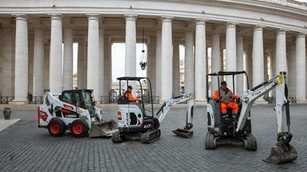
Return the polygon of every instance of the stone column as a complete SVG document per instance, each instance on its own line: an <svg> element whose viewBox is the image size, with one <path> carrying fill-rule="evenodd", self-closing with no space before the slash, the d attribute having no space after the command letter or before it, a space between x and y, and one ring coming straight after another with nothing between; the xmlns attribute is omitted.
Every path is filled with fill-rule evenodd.
<svg viewBox="0 0 307 172"><path fill-rule="evenodd" d="M15 57L14 53L15 45L15 36L14 29L9 27L7 28L1 28L0 37L0 66L1 70L0 75L0 95L3 96L14 96L14 84L15 86L14 77L14 72L15 74L14 65Z"/></svg>
<svg viewBox="0 0 307 172"><path fill-rule="evenodd" d="M156 47L156 39L151 37L149 41L147 41L147 78L148 76L151 81L152 93L153 96L157 95L156 94L156 61L155 55Z"/></svg>
<svg viewBox="0 0 307 172"><path fill-rule="evenodd" d="M50 44L49 69L49 87L51 92L54 93L60 93L63 89L63 78L62 57L62 21L60 16L51 16L51 31Z"/></svg>
<svg viewBox="0 0 307 172"><path fill-rule="evenodd" d="M206 102L206 73L207 69L206 62L207 58L206 54L206 34L205 21L201 20L197 20L199 21L196 21L195 40L195 100L199 102Z"/></svg>
<svg viewBox="0 0 307 172"><path fill-rule="evenodd" d="M243 71L244 69L243 59L244 51L243 37L241 33L238 33L237 36L237 41L236 39L237 45L237 51L236 49L237 55L237 71ZM244 87L244 76L242 75L238 75L236 79L237 79L236 84L236 89L235 91L236 95L243 95Z"/></svg>
<svg viewBox="0 0 307 172"><path fill-rule="evenodd" d="M136 76L136 16L135 16L130 15L126 16L126 50L125 67L125 75L128 76Z"/></svg>
<svg viewBox="0 0 307 172"><path fill-rule="evenodd" d="M161 32L160 30L156 32L156 51L155 49L156 53L156 92L155 96L156 96L160 97L161 95Z"/></svg>
<svg viewBox="0 0 307 172"><path fill-rule="evenodd" d="M276 45L275 40L273 43L272 41L271 54L271 77L273 77L276 73L276 48L275 43ZM274 99L275 95L275 91L271 91L270 93L271 97L273 97Z"/></svg>
<svg viewBox="0 0 307 172"><path fill-rule="evenodd" d="M288 45L287 48L287 57L288 75L288 95L290 99L292 99L296 97L296 75L297 77L296 70L296 43L295 39L292 39Z"/></svg>
<svg viewBox="0 0 307 172"><path fill-rule="evenodd" d="M221 53L222 49L221 51L220 41L220 34L218 33L213 33L212 38L212 43L211 60L211 71L212 73L220 71L222 68L222 66L221 61L222 63ZM211 87L211 89L215 90L218 89L218 83L217 79L214 79L210 82L212 82Z"/></svg>
<svg viewBox="0 0 307 172"><path fill-rule="evenodd" d="M229 71L236 71L237 66L236 61L237 58L235 57L237 56L236 51L236 25L231 23L227 23L226 34L226 70Z"/></svg>
<svg viewBox="0 0 307 172"><path fill-rule="evenodd" d="M305 35L303 34L298 34L296 37L296 98L298 102L305 102L306 100L306 44Z"/></svg>
<svg viewBox="0 0 307 172"><path fill-rule="evenodd" d="M100 32L99 35L100 33L99 47L100 51L99 54L99 61L100 59L99 66L99 73L100 71L99 78L99 87L100 93L99 97L103 96L104 85L105 79L104 75L105 63L105 53L104 46L105 48L104 41L104 30L101 22Z"/></svg>
<svg viewBox="0 0 307 172"><path fill-rule="evenodd" d="M253 52L252 54L253 49L252 51L252 47L251 45L247 45L246 50L246 69L249 81L249 88L253 87L252 86L253 81L252 72L253 74L252 70L253 72L252 56Z"/></svg>
<svg viewBox="0 0 307 172"><path fill-rule="evenodd" d="M46 79L46 77L44 80L44 51L43 36L43 32L40 28L36 28L34 31L34 47L33 66L33 96L43 96L44 92L44 83Z"/></svg>
<svg viewBox="0 0 307 172"><path fill-rule="evenodd" d="M50 43L49 40L47 44L44 44L44 60L45 58L44 63L44 75L43 73L44 77L44 90L50 89L49 88L49 84L50 86L49 82L50 78L49 80L50 64L49 66L50 60L49 61L50 57Z"/></svg>
<svg viewBox="0 0 307 172"><path fill-rule="evenodd" d="M237 70L237 66L236 61L237 63L236 43L236 25L232 23L227 23L226 30L226 71L235 71ZM231 90L235 90L231 87L233 87L233 82L232 77L226 77L226 79L228 86Z"/></svg>
<svg viewBox="0 0 307 172"><path fill-rule="evenodd" d="M275 52L276 58L275 57L276 62L276 73L278 74L280 72L287 72L287 66L286 49L286 32L282 30L278 30L280 31L277 31L276 42L276 54Z"/></svg>
<svg viewBox="0 0 307 172"><path fill-rule="evenodd" d="M261 27L256 26L254 29L253 36L253 56L252 60L253 64L253 87L263 82L264 80L264 60L263 41L263 28Z"/></svg>
<svg viewBox="0 0 307 172"><path fill-rule="evenodd" d="M87 69L87 60L86 55L87 57L86 48L86 44L84 40L82 39L78 41L78 60L77 67L78 65L77 72L77 84L79 89L83 89L86 88Z"/></svg>
<svg viewBox="0 0 307 172"><path fill-rule="evenodd" d="M194 96L194 88L195 78L194 69L195 63L194 65L195 60L193 48L194 42L194 37L193 32L186 32L185 35L185 49L184 74L184 85L185 93L188 94L192 94L193 98Z"/></svg>
<svg viewBox="0 0 307 172"><path fill-rule="evenodd" d="M108 38L104 40L105 46L105 57L104 64L105 62L104 76L105 80L104 85L104 89L103 96L109 96L109 93L112 88L112 42Z"/></svg>
<svg viewBox="0 0 307 172"><path fill-rule="evenodd" d="M172 77L172 66L173 54L172 35L172 19L170 18L164 18L163 17L162 22L161 51L161 96L161 100L164 101L171 97L172 97L172 86L173 88L172 82L173 78Z"/></svg>
<svg viewBox="0 0 307 172"><path fill-rule="evenodd" d="M179 41L174 41L173 52L173 96L178 96L180 93L180 70L179 66L180 68L179 46Z"/></svg>
<svg viewBox="0 0 307 172"><path fill-rule="evenodd" d="M276 39L275 59L276 65L276 69L275 74L279 74L281 72L286 72L288 73L287 61L286 46L286 32L282 30L278 30L277 32ZM276 93L272 95L275 96L277 98L281 96L277 91L273 91Z"/></svg>
<svg viewBox="0 0 307 172"><path fill-rule="evenodd" d="M33 70L34 64L32 63L34 63L33 59L34 55L34 35L33 37L29 37L28 44L28 94L32 95L33 97ZM33 101L33 98L32 99Z"/></svg>
<svg viewBox="0 0 307 172"><path fill-rule="evenodd" d="M16 17L16 21L15 52L15 85L14 98L14 102L19 103L23 103L27 102L28 86L28 27L27 18L24 16L18 16Z"/></svg>
<svg viewBox="0 0 307 172"><path fill-rule="evenodd" d="M73 88L73 38L72 29L70 28L65 28L64 31L64 47L63 72L63 80L64 90L68 90Z"/></svg>
<svg viewBox="0 0 307 172"><path fill-rule="evenodd" d="M264 51L264 80L268 80L269 79L268 62L269 64L270 51L267 47Z"/></svg>
<svg viewBox="0 0 307 172"><path fill-rule="evenodd" d="M100 75L99 68L100 66L99 61L100 63L99 56L99 18L96 14L95 16L89 16L88 19L88 36L87 65L87 88L95 90L94 91L94 96L97 101L99 98L100 93L99 86L99 73Z"/></svg>

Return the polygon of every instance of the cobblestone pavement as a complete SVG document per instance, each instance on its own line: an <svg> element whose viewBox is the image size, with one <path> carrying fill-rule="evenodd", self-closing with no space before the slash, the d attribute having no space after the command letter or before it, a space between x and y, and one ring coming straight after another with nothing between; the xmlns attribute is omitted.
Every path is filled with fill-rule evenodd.
<svg viewBox="0 0 307 172"><path fill-rule="evenodd" d="M276 165L268 164L262 161L269 153L271 147L275 141L275 132L276 126L273 112L271 106L263 105L254 108L253 122L253 127L254 133L258 140L258 150L254 152L247 151L240 147L230 147L232 146L221 147L212 151L208 151L204 149L204 139L206 131L205 124L205 115L198 109L194 121L194 136L190 139L184 139L173 136L171 130L184 125L185 115L184 108L176 108L171 111L161 125L162 131L162 136L160 140L152 144L148 145L142 144L138 142L127 142L119 144L112 144L111 139L74 138L69 135L59 138L50 137L47 130L37 128L33 115L34 111L16 111L12 115L22 119L14 125L0 132L0 171L10 172L17 171L59 171L63 172L70 171L74 172L81 171L129 171L133 172L138 171L174 171L178 172L183 171L226 171L230 172L245 171L284 171L299 172L307 171L307 143L306 139L307 123L307 106L300 105L292 106L292 119L294 138L292 143L297 149L299 153L299 157L294 163L282 165ZM114 116L110 109L105 112L109 114L109 118Z"/></svg>

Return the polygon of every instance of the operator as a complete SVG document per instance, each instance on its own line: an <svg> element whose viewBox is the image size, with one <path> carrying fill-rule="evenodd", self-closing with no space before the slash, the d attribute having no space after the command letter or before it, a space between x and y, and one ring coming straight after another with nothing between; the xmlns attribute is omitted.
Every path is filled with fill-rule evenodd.
<svg viewBox="0 0 307 172"><path fill-rule="evenodd" d="M227 86L226 80L221 82L220 92L221 96L219 95L219 91L217 90L213 92L212 99L215 100L220 100L220 109L221 113L226 113L228 108L232 110L232 113L238 113L239 109L239 108L238 104L234 101L234 97L235 97L232 92Z"/></svg>
<svg viewBox="0 0 307 172"><path fill-rule="evenodd" d="M132 86L129 85L127 88L127 89L124 94L124 95L128 100L128 102L134 102L138 103L139 102L139 98L134 95L133 94L132 90L133 90Z"/></svg>

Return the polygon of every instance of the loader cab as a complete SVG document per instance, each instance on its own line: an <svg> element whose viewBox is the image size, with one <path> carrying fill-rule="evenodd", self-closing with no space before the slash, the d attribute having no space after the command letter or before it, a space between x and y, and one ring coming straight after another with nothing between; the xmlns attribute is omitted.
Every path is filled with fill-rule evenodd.
<svg viewBox="0 0 307 172"><path fill-rule="evenodd" d="M118 107L117 117L118 121L120 127L141 127L145 118L154 116L153 109L152 91L150 79L146 77L120 77L116 79L119 81L119 97L117 101Z"/></svg>
<svg viewBox="0 0 307 172"><path fill-rule="evenodd" d="M67 103L75 106L78 107L89 110L90 115L93 116L95 115L95 103L92 93L93 95L93 90L87 89L79 89L77 90L64 90L60 96L59 97L60 100Z"/></svg>

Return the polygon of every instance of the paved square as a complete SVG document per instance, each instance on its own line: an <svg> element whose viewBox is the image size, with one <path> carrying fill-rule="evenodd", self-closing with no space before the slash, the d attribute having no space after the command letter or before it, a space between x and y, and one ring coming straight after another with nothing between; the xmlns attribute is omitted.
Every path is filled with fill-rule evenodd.
<svg viewBox="0 0 307 172"><path fill-rule="evenodd" d="M307 143L306 139L307 123L307 105L301 105L292 106L292 130L294 137L292 143L297 149L299 158L292 164L278 165L267 164L261 160L269 154L271 146L275 143L275 131L276 127L274 114L272 110L272 106L262 105L254 108L253 122L253 129L258 142L258 148L257 152L249 152L240 147L221 147L212 151L208 151L204 149L204 141L206 130L206 117L198 108L194 121L194 136L190 139L184 139L173 136L171 130L179 127L183 127L185 118L184 108L176 108L171 111L161 125L162 131L162 135L160 140L150 145L145 145L138 142L127 142L119 144L112 144L111 139L74 138L69 135L58 138L50 137L47 130L37 128L33 117L34 111L15 111L12 116L22 119L14 125L0 132L0 171L10 172L17 171L64 171L62 172L70 171L74 172L81 171L129 171L133 172L138 171L211 171L226 171L230 172L245 171L292 171L299 172L307 171ZM108 118L114 117L115 113L111 113L114 108L108 108L106 111Z"/></svg>

